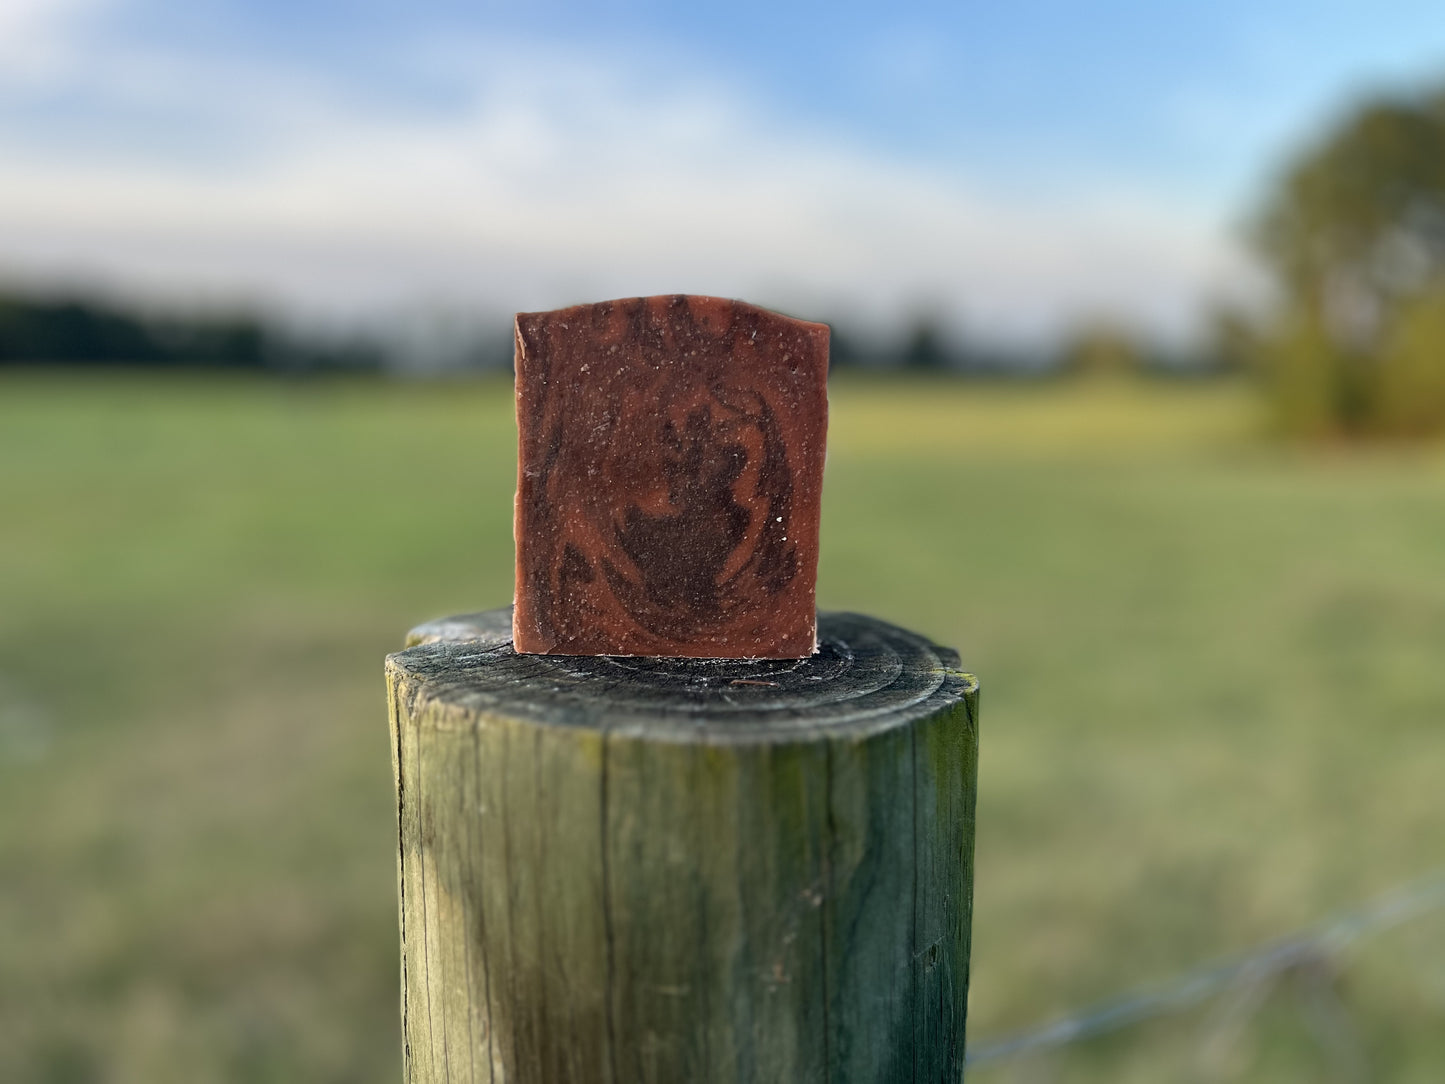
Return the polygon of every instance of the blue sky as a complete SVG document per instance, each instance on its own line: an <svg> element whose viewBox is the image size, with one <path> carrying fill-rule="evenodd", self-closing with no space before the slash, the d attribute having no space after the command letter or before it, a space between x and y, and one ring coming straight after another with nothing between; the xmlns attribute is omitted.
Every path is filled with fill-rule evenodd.
<svg viewBox="0 0 1445 1084"><path fill-rule="evenodd" d="M1148 3L778 4L286 2L276 0L0 0L0 278L84 284L147 296L272 305L305 319L347 322L432 316L461 320L618 294L683 290L744 296L814 315L886 325L924 307L984 337L1046 337L1092 316L1114 316L1166 336L1186 334L1209 303L1257 288L1237 225L1284 157L1361 92L1445 79L1445 10L1425 3Z"/></svg>

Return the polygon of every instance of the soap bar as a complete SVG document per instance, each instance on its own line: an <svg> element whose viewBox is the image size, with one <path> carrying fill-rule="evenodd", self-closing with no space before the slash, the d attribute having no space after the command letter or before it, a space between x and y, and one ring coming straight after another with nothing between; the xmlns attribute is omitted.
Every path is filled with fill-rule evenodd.
<svg viewBox="0 0 1445 1084"><path fill-rule="evenodd" d="M815 583L827 411L828 328L735 301L684 294L603 302L516 316L516 383L519 459L515 528L517 570L513 638L517 652L719 658L801 658L816 647Z"/></svg>

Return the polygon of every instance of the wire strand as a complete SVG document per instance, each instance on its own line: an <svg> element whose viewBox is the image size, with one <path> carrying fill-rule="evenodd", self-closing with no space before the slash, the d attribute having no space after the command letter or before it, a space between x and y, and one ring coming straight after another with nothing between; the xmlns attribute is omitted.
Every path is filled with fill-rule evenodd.
<svg viewBox="0 0 1445 1084"><path fill-rule="evenodd" d="M969 1046L965 1065L975 1067L1042 1050L1071 1044L1157 1017L1184 1011L1237 984L1265 982L1292 968L1337 954L1351 944L1445 906L1445 869L1390 891L1364 906L1335 915L1298 932L1267 943L1251 953L1202 966L1038 1026Z"/></svg>

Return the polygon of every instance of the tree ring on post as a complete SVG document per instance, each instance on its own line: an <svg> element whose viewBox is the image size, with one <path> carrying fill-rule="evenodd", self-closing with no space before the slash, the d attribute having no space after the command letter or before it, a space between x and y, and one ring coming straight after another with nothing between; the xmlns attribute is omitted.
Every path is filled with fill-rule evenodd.
<svg viewBox="0 0 1445 1084"><path fill-rule="evenodd" d="M871 617L843 612L819 613L819 649L807 658L780 660L710 659L516 654L510 646L510 607L426 623L407 634L408 651L394 658L437 705L453 704L465 711L489 709L550 725L597 726L610 731L645 731L649 738L709 742L785 740L819 728L858 735L930 714L976 688L975 678L960 671L958 654L918 635Z"/></svg>

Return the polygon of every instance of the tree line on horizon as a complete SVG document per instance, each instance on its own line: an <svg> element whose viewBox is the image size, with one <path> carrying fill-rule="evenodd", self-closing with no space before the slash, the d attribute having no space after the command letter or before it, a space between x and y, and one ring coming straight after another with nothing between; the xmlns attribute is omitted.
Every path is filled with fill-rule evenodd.
<svg viewBox="0 0 1445 1084"><path fill-rule="evenodd" d="M252 314L158 314L81 295L45 297L14 293L0 295L0 366L82 366L99 368L210 369L241 371L363 371L377 367L376 352L364 344L318 345L280 331Z"/></svg>
<svg viewBox="0 0 1445 1084"><path fill-rule="evenodd" d="M357 336L343 343L312 340L277 329L259 315L159 314L81 295L52 297L0 293L0 366L67 366L91 368L200 369L308 374L377 372L446 373L502 369L511 364L511 334L505 327L475 334L470 343L451 347L442 363L417 366L405 341L389 343ZM1198 357L1164 353L1150 348L1122 327L1105 321L1084 324L1054 348L1014 348L980 345L948 331L942 319L926 314L915 316L890 338L866 337L834 324L830 361L834 369L898 373L917 372L1000 378L1033 378L1060 374L1092 376L1148 371L1171 372L1210 371L1211 365Z"/></svg>

